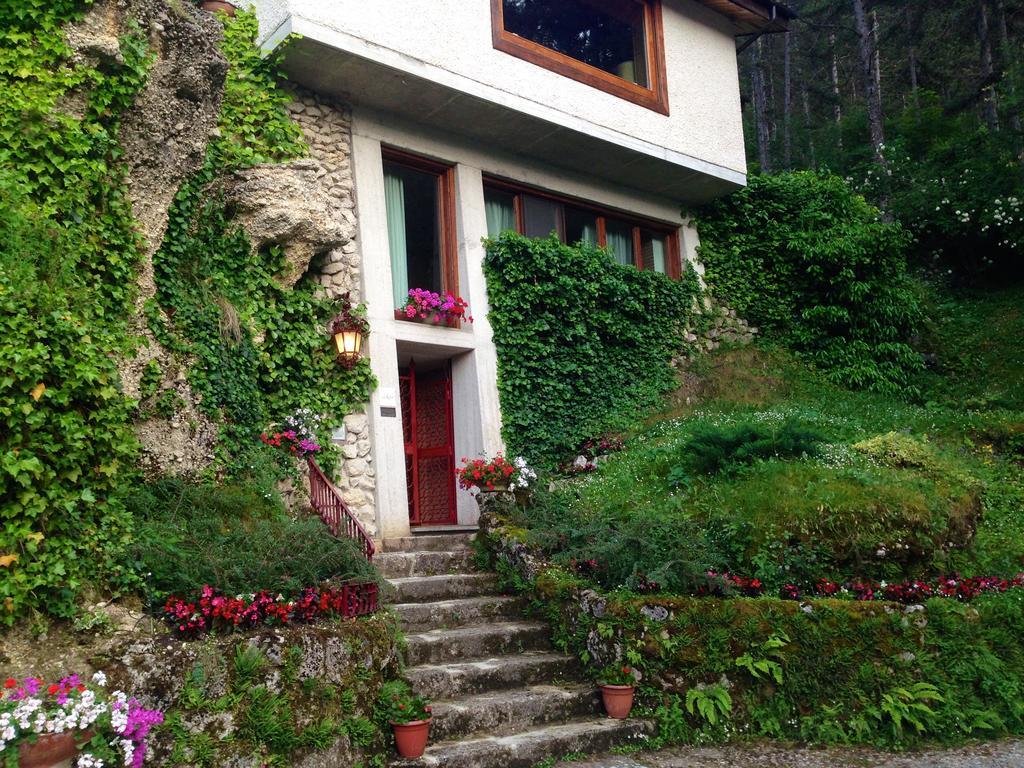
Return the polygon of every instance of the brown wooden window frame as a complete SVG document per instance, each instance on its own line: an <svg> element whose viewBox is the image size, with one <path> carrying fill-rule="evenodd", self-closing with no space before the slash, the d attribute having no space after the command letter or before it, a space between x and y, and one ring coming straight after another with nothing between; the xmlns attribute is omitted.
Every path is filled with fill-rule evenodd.
<svg viewBox="0 0 1024 768"><path fill-rule="evenodd" d="M646 68L649 86L639 85L506 30L504 25L503 0L491 0L492 38L494 48L664 115L669 115L662 8L661 0L618 0L618 2L635 4L643 7Z"/></svg>
<svg viewBox="0 0 1024 768"><path fill-rule="evenodd" d="M458 251L455 186L455 164L438 161L392 147L381 146L382 162L390 162L414 170L436 176L438 183L438 218L442 279L441 294L447 292L459 296L458 267ZM396 307L396 317L400 316Z"/></svg>
<svg viewBox="0 0 1024 768"><path fill-rule="evenodd" d="M484 191L491 189L514 194L513 205L517 233L524 234L526 230L525 212L522 196L529 195L550 200L563 206L559 214L561 218L561 231L565 232L565 205L592 212L596 219L598 246L607 247L606 222L611 219L624 223L631 227L633 242L633 266L641 270L645 269L642 262L642 231L646 230L658 234L664 238L666 245L666 276L675 280L680 279L682 274L680 227L602 206L583 200L551 192L527 185L490 176L484 176Z"/></svg>

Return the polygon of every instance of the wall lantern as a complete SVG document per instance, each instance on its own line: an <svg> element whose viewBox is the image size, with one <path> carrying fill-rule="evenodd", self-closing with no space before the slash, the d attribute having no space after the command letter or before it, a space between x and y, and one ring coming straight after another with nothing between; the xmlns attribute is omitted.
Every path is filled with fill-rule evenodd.
<svg viewBox="0 0 1024 768"><path fill-rule="evenodd" d="M334 342L337 352L337 362L346 368L350 369L357 363L360 358L363 340L368 330L366 320L347 312L333 320L331 328Z"/></svg>

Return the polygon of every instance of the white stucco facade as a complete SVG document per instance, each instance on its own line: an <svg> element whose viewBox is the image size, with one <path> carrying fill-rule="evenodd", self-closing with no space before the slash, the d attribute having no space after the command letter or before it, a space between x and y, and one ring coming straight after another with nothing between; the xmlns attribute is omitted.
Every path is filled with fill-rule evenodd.
<svg viewBox="0 0 1024 768"><path fill-rule="evenodd" d="M359 294L366 304L372 333L365 350L379 383L367 408L373 482L354 489L374 496L370 513L376 538L406 537L411 533L399 373L411 358L419 364L450 366L455 460L502 451L497 355L487 315L487 288L482 267L487 226L483 178L496 177L678 229L681 258L695 263L698 239L679 213L684 203L705 201L740 186L746 178L733 26L697 0L662 0L669 114L665 115L493 48L490 0L333 0L256 0L262 36L268 48L295 32L304 36L285 53L285 71L297 83L351 111L351 167L357 226ZM457 328L431 326L395 319L383 156L385 147L427 158L453 168L457 285L451 287L466 300L476 321ZM472 495L457 491L457 524L474 525L479 514Z"/></svg>

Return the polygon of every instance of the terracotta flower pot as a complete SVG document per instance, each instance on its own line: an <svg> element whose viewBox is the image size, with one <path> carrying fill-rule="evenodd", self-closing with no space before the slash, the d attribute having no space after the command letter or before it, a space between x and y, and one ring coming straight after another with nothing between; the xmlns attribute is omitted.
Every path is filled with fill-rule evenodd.
<svg viewBox="0 0 1024 768"><path fill-rule="evenodd" d="M200 6L203 10L212 11L220 11L229 16L234 16L236 11L236 6L229 2L226 2L222 0L203 0L200 2Z"/></svg>
<svg viewBox="0 0 1024 768"><path fill-rule="evenodd" d="M63 733L39 735L35 743L22 742L19 746L19 768L50 768L58 765L75 757L79 750L78 744L86 742L93 736L90 732L83 733L76 731L71 731Z"/></svg>
<svg viewBox="0 0 1024 768"><path fill-rule="evenodd" d="M392 723L397 750L400 756L413 759L421 757L425 750L428 739L431 720L427 719L405 723Z"/></svg>
<svg viewBox="0 0 1024 768"><path fill-rule="evenodd" d="M621 719L627 718L633 705L634 693L634 685L600 685L603 702L606 712L610 718Z"/></svg>

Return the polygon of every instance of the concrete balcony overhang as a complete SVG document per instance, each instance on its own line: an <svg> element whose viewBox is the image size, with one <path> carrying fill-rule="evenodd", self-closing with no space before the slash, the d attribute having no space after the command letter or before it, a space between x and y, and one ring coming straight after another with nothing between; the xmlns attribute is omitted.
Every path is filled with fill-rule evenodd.
<svg viewBox="0 0 1024 768"><path fill-rule="evenodd" d="M746 185L745 173L651 143L634 136L578 118L553 106L516 95L296 15L292 14L264 41L264 47L273 48L291 34L302 36L288 43L281 67L291 80L318 93L394 115L433 130L451 133L570 171L584 173L613 183L687 204L701 204Z"/></svg>

